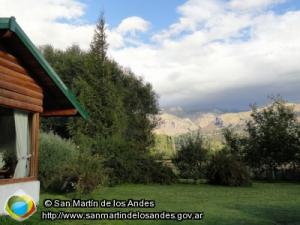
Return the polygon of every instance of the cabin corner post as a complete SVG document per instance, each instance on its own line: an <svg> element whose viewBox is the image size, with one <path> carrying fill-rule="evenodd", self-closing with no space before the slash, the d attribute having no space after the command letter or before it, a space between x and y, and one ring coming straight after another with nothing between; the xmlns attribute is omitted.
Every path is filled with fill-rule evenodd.
<svg viewBox="0 0 300 225"><path fill-rule="evenodd" d="M36 180L38 177L38 153L39 139L40 115L39 113L34 113L32 117L32 126L31 145L32 157L30 171L30 176L35 178Z"/></svg>

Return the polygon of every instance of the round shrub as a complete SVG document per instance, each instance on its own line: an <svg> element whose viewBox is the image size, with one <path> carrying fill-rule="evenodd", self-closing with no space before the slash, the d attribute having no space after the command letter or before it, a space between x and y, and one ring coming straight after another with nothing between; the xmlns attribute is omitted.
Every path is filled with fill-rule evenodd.
<svg viewBox="0 0 300 225"><path fill-rule="evenodd" d="M171 168L166 165L162 162L154 159L152 158L148 158L146 159L140 160L138 164L139 170L140 175L136 177L135 183L144 183L146 184L149 183L170 184L174 183L176 181L176 177Z"/></svg>
<svg viewBox="0 0 300 225"><path fill-rule="evenodd" d="M208 152L209 152L204 139L199 133L195 136L191 133L186 137L181 140L179 144L179 149L174 158L173 162L179 171L179 177L187 179L193 179L196 183L196 180L204 177L205 166L208 156Z"/></svg>
<svg viewBox="0 0 300 225"><path fill-rule="evenodd" d="M39 180L41 181L41 185L42 189L50 191L56 191L63 192L74 189L78 178L77 177L76 168L74 167L76 160L78 157L78 151L76 148L75 144L68 140L63 139L59 136L51 132L49 133L41 133L40 137L39 156Z"/></svg>
<svg viewBox="0 0 300 225"><path fill-rule="evenodd" d="M85 193L90 192L96 188L99 184L103 184L105 177L105 169L104 171L101 157L97 155L93 155L89 149L82 149L69 140L63 139L59 136L50 132L51 133L42 133L40 137L40 152L39 156L40 166L39 177L42 189L49 191L60 192L67 192L76 190Z"/></svg>
<svg viewBox="0 0 300 225"><path fill-rule="evenodd" d="M223 150L223 151L218 152L213 156L212 157L207 167L207 174L206 174L208 182L211 184L221 185L234 186L246 186L251 185L250 173L248 171L245 165L241 162L237 160L235 156L229 154Z"/></svg>

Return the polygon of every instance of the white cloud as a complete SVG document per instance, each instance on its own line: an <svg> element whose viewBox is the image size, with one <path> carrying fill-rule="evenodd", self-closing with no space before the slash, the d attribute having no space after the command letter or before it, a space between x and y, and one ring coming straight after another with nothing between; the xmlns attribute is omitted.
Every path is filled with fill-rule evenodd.
<svg viewBox="0 0 300 225"><path fill-rule="evenodd" d="M215 107L223 102L229 102L236 98L247 105L251 102L260 101L266 98L268 94L282 93L293 97L297 96L297 90L300 85L300 76L294 76L300 73L300 65L297 60L300 56L300 44L299 40L300 32L300 11L288 12L278 15L269 10L263 10L267 5L275 3L275 1L260 1L246 7L256 7L254 14L250 11L242 13L238 10L232 9L233 1L228 3L214 0L189 0L177 10L182 14L177 23L173 24L167 29L154 35L157 44L146 44L135 47L125 47L121 49L111 51L112 56L123 65L130 67L136 73L142 75L146 80L151 82L161 97L161 102L165 105L179 105L196 104ZM202 11L206 13L197 13Z"/></svg>
<svg viewBox="0 0 300 225"><path fill-rule="evenodd" d="M0 0L0 15L3 17L15 16L18 22L35 44L39 45L48 44L52 44L54 47L63 49L72 44L78 44L84 48L87 49L93 34L94 25L83 23L81 23L80 18L84 15L85 9L85 5L76 0L45 0L41 1L33 0Z"/></svg>
<svg viewBox="0 0 300 225"><path fill-rule="evenodd" d="M147 21L142 18L135 16L131 16L133 17L128 17L122 20L119 25L115 28L111 28L107 30L108 41L111 49L117 49L128 46L137 46L142 44L138 34L147 32L150 26L150 22Z"/></svg>
<svg viewBox="0 0 300 225"><path fill-rule="evenodd" d="M111 29L107 29L107 39L109 44L109 48L112 49L116 49L121 48L125 46L125 41L123 35L115 30L116 29L109 30Z"/></svg>
<svg viewBox="0 0 300 225"><path fill-rule="evenodd" d="M141 17L133 16L131 17L125 18L125 19L121 21L117 28L117 31L121 33L125 33L129 32L132 33L141 32L145 32L149 29L150 23L142 18Z"/></svg>
<svg viewBox="0 0 300 225"><path fill-rule="evenodd" d="M77 0L43 0L39 1L33 0L1 0L1 16L12 15L28 20L32 21L36 19L40 21L48 21L55 20L60 18L69 19L73 19L83 15L85 6Z"/></svg>
<svg viewBox="0 0 300 225"><path fill-rule="evenodd" d="M300 66L299 62L300 54L300 10L288 11L278 14L272 11L272 5L284 2L283 0L233 0L229 1L221 0L188 0L177 8L179 15L178 21L165 29L151 34L153 42L145 42L141 39L140 34L149 35L150 22L135 16L123 19L117 27L107 27L108 41L110 45L109 54L122 65L131 68L136 74L144 77L146 81L150 81L155 89L161 97L161 103L165 105L182 105L195 104L216 107L223 104L229 107L235 101L242 101L246 104L266 98L266 94L279 93L300 99L296 93L300 85ZM87 50L93 35L94 24L89 24L82 20L86 6L78 0L0 0L1 7L0 12L1 16L16 16L17 20L35 44L39 45L49 43L58 48L66 48L75 42Z"/></svg>
<svg viewBox="0 0 300 225"><path fill-rule="evenodd" d="M178 22L171 25L168 29L158 33L153 36L153 39L160 41L167 38L178 35L185 31L196 31L199 27L203 27L208 20L213 18L224 12L224 8L222 7L223 3L217 0L212 0L208 1L206 0L202 1L196 0L188 0L184 5L179 6L177 10L181 15Z"/></svg>
<svg viewBox="0 0 300 225"><path fill-rule="evenodd" d="M178 7L178 11L183 17L193 19L194 21L198 21L207 20L211 18L217 14L221 13L224 11L223 2L219 0L212 0L208 1L206 0L202 1L196 0L189 0L184 4Z"/></svg>
<svg viewBox="0 0 300 225"><path fill-rule="evenodd" d="M64 49L73 44L78 44L84 49L88 49L94 33L95 24L89 24L82 19L85 13L86 6L78 0L7 0L0 0L0 15L3 17L15 16L18 22L36 45L52 44L56 48ZM140 32L146 32L150 26L149 22L139 17L134 16L123 19L117 28L107 29L108 40L112 49L123 47L127 43L139 44L137 34Z"/></svg>

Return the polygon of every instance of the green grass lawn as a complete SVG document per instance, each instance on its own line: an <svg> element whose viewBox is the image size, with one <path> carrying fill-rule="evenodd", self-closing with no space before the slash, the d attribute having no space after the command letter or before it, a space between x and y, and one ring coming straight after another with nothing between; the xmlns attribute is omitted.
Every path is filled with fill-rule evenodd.
<svg viewBox="0 0 300 225"><path fill-rule="evenodd" d="M178 211L204 211L204 219L201 221L185 221L181 222L171 221L40 221L40 212L44 208L40 206L39 211L27 221L21 224L72 224L79 225L92 224L115 225L154 224L162 225L166 224L180 224L184 225L188 224L223 225L255 225L300 225L300 184L286 183L256 183L251 187L230 187L212 186L204 184L192 185L193 184L162 185L134 185L130 184L104 188L95 192L89 196L84 196L83 199L91 198L96 199L152 199L156 201L156 206L155 210ZM81 197L73 194L64 195L46 194L42 194L40 199L51 198L69 199ZM21 223L12 221L10 218L2 217L0 220L0 224L19 224ZM101 210L104 211L113 211L111 209ZM93 211L101 211L99 209ZM77 211L75 209L70 211Z"/></svg>

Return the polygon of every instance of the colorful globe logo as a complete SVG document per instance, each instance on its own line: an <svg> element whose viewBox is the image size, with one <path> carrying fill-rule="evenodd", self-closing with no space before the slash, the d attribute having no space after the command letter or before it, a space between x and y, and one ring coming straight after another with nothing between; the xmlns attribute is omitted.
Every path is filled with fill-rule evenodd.
<svg viewBox="0 0 300 225"><path fill-rule="evenodd" d="M10 197L7 201L5 206L5 210L10 217L18 221L22 221L27 219L36 212L36 205L33 199L29 196L25 194L14 194L14 195Z"/></svg>

